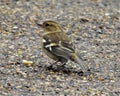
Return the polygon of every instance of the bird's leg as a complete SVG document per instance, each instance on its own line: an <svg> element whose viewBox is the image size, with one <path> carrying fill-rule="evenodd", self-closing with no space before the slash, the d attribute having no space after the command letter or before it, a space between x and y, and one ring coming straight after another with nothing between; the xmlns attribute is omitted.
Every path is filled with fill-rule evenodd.
<svg viewBox="0 0 120 96"><path fill-rule="evenodd" d="M54 64L55 64L59 61L58 60L53 63Z"/></svg>
<svg viewBox="0 0 120 96"><path fill-rule="evenodd" d="M62 67L64 67L66 64L66 62L63 62L61 66Z"/></svg>
<svg viewBox="0 0 120 96"><path fill-rule="evenodd" d="M48 67L53 68L53 65L57 64L58 60L56 61Z"/></svg>

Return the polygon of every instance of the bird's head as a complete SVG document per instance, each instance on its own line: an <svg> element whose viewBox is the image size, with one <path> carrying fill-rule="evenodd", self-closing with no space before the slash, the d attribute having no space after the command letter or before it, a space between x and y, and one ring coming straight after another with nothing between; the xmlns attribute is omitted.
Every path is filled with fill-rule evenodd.
<svg viewBox="0 0 120 96"><path fill-rule="evenodd" d="M60 25L56 22L54 21L49 21L51 20L43 22L42 27L46 32L51 31L61 31L62 30Z"/></svg>

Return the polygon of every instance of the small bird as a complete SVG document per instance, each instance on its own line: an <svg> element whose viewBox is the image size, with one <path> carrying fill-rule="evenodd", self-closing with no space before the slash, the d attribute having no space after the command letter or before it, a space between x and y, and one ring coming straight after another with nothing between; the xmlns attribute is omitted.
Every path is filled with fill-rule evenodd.
<svg viewBox="0 0 120 96"><path fill-rule="evenodd" d="M44 51L48 56L49 57L57 62L61 62L64 66L68 60L70 60L74 62L79 64L81 68L82 69L84 70L85 69L85 65L83 64L82 63L80 59L75 52L73 45L66 33L64 33L63 29L61 27L57 22L50 20L43 22L43 24L39 24L39 26L40 26L44 29L43 38L43 49Z"/></svg>

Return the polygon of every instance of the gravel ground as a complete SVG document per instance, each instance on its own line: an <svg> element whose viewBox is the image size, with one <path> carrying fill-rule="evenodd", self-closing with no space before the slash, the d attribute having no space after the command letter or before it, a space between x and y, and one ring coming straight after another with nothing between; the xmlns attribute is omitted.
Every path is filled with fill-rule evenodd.
<svg viewBox="0 0 120 96"><path fill-rule="evenodd" d="M120 96L120 1L118 0L0 0L0 62L0 96ZM64 68L60 68L59 64L52 67L48 67L54 62L43 53L41 49L41 38L42 30L36 24L36 22L42 22L49 19L59 22L65 31L71 38L81 59L91 70L82 75L78 67L76 67L74 63L68 62ZM24 61L27 60L28 62Z"/></svg>

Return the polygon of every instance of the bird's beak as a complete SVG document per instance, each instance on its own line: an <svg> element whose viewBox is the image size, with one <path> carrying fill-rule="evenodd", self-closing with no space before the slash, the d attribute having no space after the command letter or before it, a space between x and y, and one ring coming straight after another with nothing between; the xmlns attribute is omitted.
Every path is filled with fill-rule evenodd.
<svg viewBox="0 0 120 96"><path fill-rule="evenodd" d="M36 22L37 26L38 26L43 28L43 24L37 23Z"/></svg>
<svg viewBox="0 0 120 96"><path fill-rule="evenodd" d="M39 27L42 27L43 29L43 23L41 21L37 20L35 20L35 24Z"/></svg>

